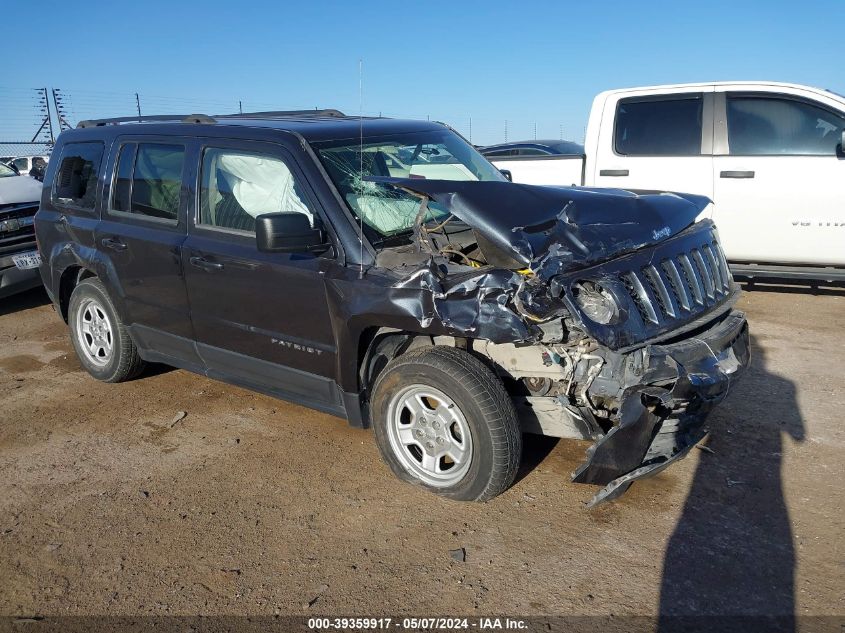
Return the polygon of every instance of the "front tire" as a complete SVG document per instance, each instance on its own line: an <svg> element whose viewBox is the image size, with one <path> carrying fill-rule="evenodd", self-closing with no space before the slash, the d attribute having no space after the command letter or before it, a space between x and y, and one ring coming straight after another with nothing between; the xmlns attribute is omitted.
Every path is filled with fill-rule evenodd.
<svg viewBox="0 0 845 633"><path fill-rule="evenodd" d="M375 438L383 459L399 478L451 499L470 501L486 501L506 490L514 481L521 457L522 441L520 426L513 404L502 383L488 367L466 352L458 349L440 346L415 350L390 361L379 376L373 390L372 407Z"/></svg>
<svg viewBox="0 0 845 633"><path fill-rule="evenodd" d="M120 382L133 378L143 370L145 363L140 357L136 347L122 321L118 316L103 284L97 278L86 278L74 288L70 298L68 318L73 346L81 363L88 373L97 379L106 382Z"/></svg>

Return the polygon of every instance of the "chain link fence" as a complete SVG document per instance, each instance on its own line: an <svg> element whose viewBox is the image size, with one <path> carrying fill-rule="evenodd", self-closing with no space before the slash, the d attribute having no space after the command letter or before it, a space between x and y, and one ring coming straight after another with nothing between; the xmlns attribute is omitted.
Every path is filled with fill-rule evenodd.
<svg viewBox="0 0 845 633"><path fill-rule="evenodd" d="M2 141L0 144L0 163L6 163L16 157L29 156L49 156L52 151L53 145L49 143L34 142L14 142Z"/></svg>
<svg viewBox="0 0 845 633"><path fill-rule="evenodd" d="M39 156L50 156L54 143L53 118L51 114L49 98L50 94L46 88L38 89L20 89L0 87L0 112L4 113L0 119L0 163L11 164L14 160L22 157ZM16 168L24 167L28 171L32 161L25 161L25 166L18 161Z"/></svg>

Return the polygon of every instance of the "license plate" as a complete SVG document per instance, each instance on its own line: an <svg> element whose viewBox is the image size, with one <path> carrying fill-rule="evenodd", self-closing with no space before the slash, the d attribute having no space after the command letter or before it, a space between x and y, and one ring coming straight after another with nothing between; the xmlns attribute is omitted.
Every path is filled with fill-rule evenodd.
<svg viewBox="0 0 845 633"><path fill-rule="evenodd" d="M33 251L17 255L13 255L12 259L15 265L18 269L25 270L35 268L41 265L41 259L40 255L37 251Z"/></svg>

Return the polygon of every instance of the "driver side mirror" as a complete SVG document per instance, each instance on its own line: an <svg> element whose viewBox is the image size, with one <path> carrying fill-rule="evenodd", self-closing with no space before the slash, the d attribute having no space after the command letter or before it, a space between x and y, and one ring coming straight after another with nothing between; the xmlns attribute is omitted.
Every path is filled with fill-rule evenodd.
<svg viewBox="0 0 845 633"><path fill-rule="evenodd" d="M507 180L512 182L513 180L512 174L510 170L504 169L502 169L498 170L502 173Z"/></svg>
<svg viewBox="0 0 845 633"><path fill-rule="evenodd" d="M315 227L312 227L308 216L302 213L294 212L264 214L257 217L255 226L257 246L259 251L268 252L278 252L301 253L306 252L319 253L327 250L331 247L326 238L325 233L319 226L319 220L315 218Z"/></svg>

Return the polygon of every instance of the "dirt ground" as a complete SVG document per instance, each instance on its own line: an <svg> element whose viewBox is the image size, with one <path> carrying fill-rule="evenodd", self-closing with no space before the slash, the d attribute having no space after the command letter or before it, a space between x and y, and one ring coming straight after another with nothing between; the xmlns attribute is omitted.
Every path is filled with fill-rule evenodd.
<svg viewBox="0 0 845 633"><path fill-rule="evenodd" d="M569 475L581 461L588 444L529 437L520 479L509 491L485 505L449 502L398 482L380 460L370 432L350 428L342 420L182 371L155 367L134 381L118 385L100 384L82 371L70 345L67 329L40 290L0 301L0 615L373 614L590 614L615 615L700 614L845 615L845 552L843 548L843 448L845 444L845 291L818 292L746 291L739 306L748 312L754 343L753 369L711 418L710 451L699 451L650 480L638 483L620 500L588 511L583 505L597 489L570 483ZM465 547L466 561L453 560L448 551Z"/></svg>

